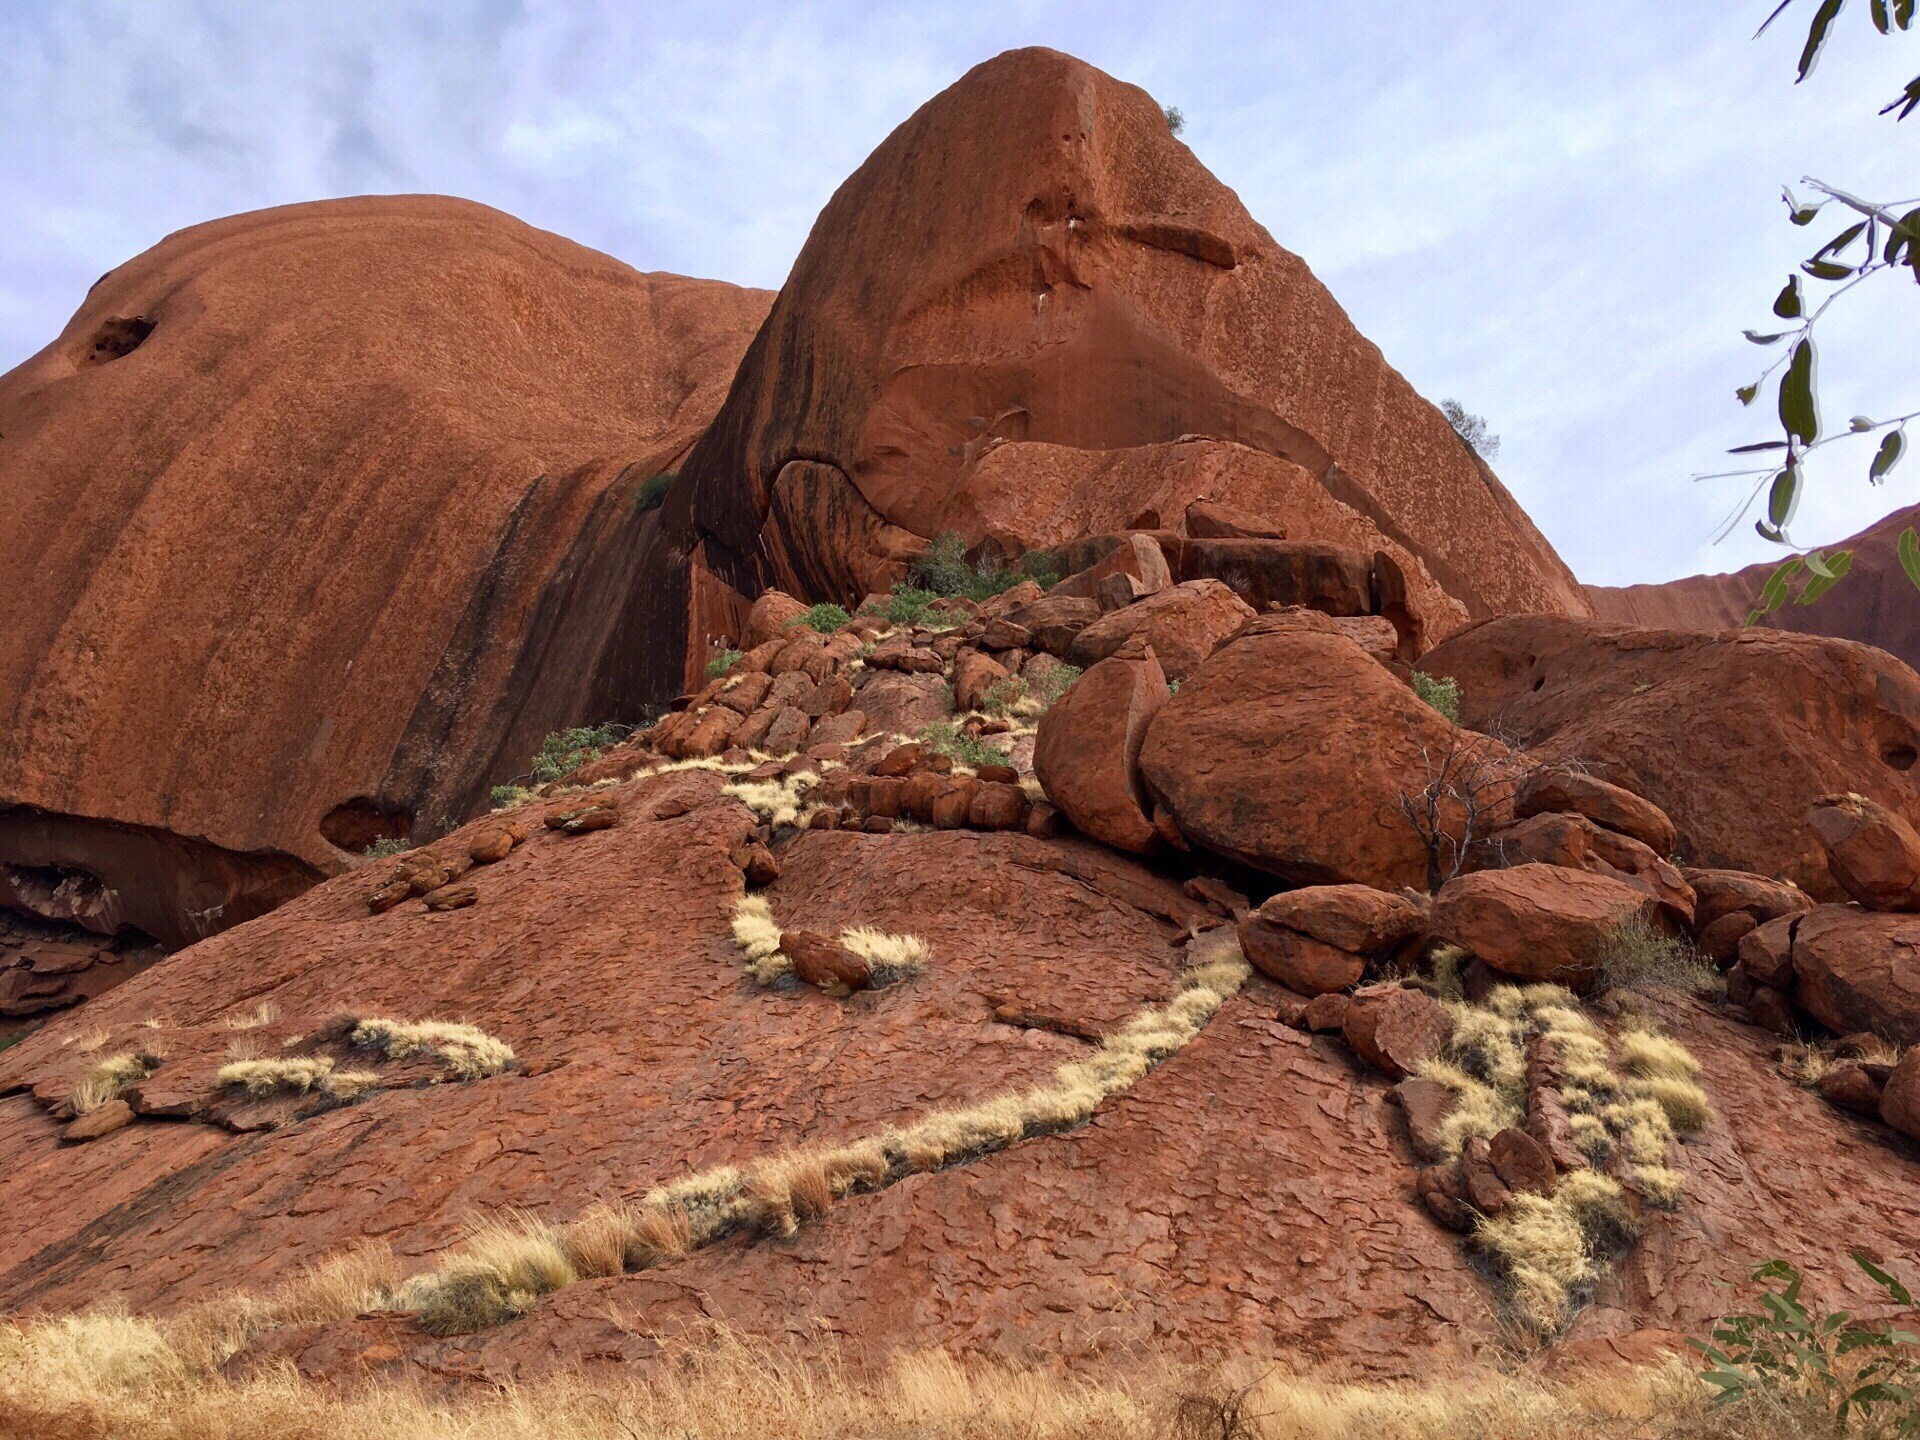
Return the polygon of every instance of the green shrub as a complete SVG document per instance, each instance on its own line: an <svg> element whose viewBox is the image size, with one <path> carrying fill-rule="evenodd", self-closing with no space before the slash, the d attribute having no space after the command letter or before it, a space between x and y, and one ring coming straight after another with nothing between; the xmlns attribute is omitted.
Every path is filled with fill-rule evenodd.
<svg viewBox="0 0 1920 1440"><path fill-rule="evenodd" d="M851 622L852 617L843 606L832 603L822 603L813 606L787 623L787 627L804 626L822 634L829 634L842 628Z"/></svg>
<svg viewBox="0 0 1920 1440"><path fill-rule="evenodd" d="M957 531L945 531L936 536L913 562L909 572L918 587L935 596L958 596L981 602L1031 579L1048 590L1061 579L1048 551L1028 551L1016 567L999 566L985 561L976 566L967 563L965 538Z"/></svg>
<svg viewBox="0 0 1920 1440"><path fill-rule="evenodd" d="M491 805L494 810L508 809L523 803L534 797L534 791L528 787L512 784L504 784L491 788Z"/></svg>
<svg viewBox="0 0 1920 1440"><path fill-rule="evenodd" d="M1702 959L1687 940L1673 936L1637 917L1616 928L1608 938L1600 958L1602 986L1639 990L1649 985L1673 986L1698 995L1714 995L1724 991L1724 979L1716 967Z"/></svg>
<svg viewBox="0 0 1920 1440"><path fill-rule="evenodd" d="M669 490L677 477L676 472L662 472L651 477L641 484L635 493L635 513L644 513L658 508L663 504Z"/></svg>
<svg viewBox="0 0 1920 1440"><path fill-rule="evenodd" d="M708 662L705 668L705 673L708 678L718 678L727 674L743 659L743 652L734 648L724 648L716 653Z"/></svg>
<svg viewBox="0 0 1920 1440"><path fill-rule="evenodd" d="M1413 690L1420 699L1447 719L1450 723L1459 724L1459 684L1454 678L1436 677L1415 670L1411 678Z"/></svg>
<svg viewBox="0 0 1920 1440"><path fill-rule="evenodd" d="M571 728L549 734L544 740L532 763L531 778L534 785L546 784L564 777L598 757L602 750L615 744L627 733L628 727L613 723L604 723L596 726Z"/></svg>
<svg viewBox="0 0 1920 1440"><path fill-rule="evenodd" d="M889 623L896 626L910 626L922 624L927 620L930 607L939 597L934 591L911 586L903 586L895 589L888 598L883 613Z"/></svg>
<svg viewBox="0 0 1920 1440"><path fill-rule="evenodd" d="M1026 681L1027 694L1040 702L1043 708L1049 708L1062 697L1083 674L1081 667L1068 664L1050 668Z"/></svg>
<svg viewBox="0 0 1920 1440"><path fill-rule="evenodd" d="M1832 1427L1823 1433L1851 1433L1855 1420L1866 1421L1875 1435L1904 1436L1920 1435L1920 1337L1885 1322L1854 1321L1845 1311L1821 1317L1802 1301L1803 1276L1785 1261L1773 1260L1750 1272L1753 1283L1777 1282L1763 1294L1758 1312L1725 1317L1715 1323L1709 1342L1689 1341L1710 1363L1700 1378L1718 1391L1717 1404L1767 1410L1811 1406ZM1911 1310L1915 1298L1901 1282L1858 1250L1851 1257L1895 1306Z"/></svg>
<svg viewBox="0 0 1920 1440"><path fill-rule="evenodd" d="M405 837L387 837L376 840L363 851L364 859L380 859L389 857L411 848L411 840Z"/></svg>
<svg viewBox="0 0 1920 1440"><path fill-rule="evenodd" d="M1009 763L1008 754L977 737L966 734L952 721L936 721L925 726L915 738L930 749L947 755L957 763L975 768L985 765L1003 765Z"/></svg>

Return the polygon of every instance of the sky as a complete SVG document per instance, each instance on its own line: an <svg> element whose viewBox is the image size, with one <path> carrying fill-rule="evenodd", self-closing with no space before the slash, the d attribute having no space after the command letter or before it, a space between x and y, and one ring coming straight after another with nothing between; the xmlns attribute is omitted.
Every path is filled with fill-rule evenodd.
<svg viewBox="0 0 1920 1440"><path fill-rule="evenodd" d="M98 276L177 229L229 213L336 195L435 191L485 202L637 266L777 288L831 191L919 104L991 54L1034 43L1072 52L1183 111L1186 143L1284 246L1300 255L1421 394L1459 399L1503 439L1495 469L1583 581L1619 584L1736 567L1780 554L1744 524L1711 543L1747 487L1689 477L1725 467L1724 449L1777 431L1766 401L1744 413L1732 396L1765 362L1739 332L1762 327L1789 269L1838 225L1788 226L1779 188L1808 174L1879 201L1920 195L1920 113L1903 125L1875 113L1920 67L1920 35L1880 38L1853 0L1812 78L1792 83L1809 0L1757 41L1752 34L1775 0L1578 0L1556 7L1506 0L1328 5L1323 0L1163 3L669 4L524 0L238 0L5 0L0 18L0 371L55 337ZM1824 423L1920 407L1920 289L1885 279L1820 322ZM1920 458L1875 488L1864 480L1872 446L1849 440L1817 455L1793 538L1827 545L1920 498Z"/></svg>

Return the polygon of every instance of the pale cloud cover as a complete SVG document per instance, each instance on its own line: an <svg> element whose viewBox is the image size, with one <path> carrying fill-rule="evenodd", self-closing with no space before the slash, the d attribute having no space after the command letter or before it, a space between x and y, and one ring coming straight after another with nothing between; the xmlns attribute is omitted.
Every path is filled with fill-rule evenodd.
<svg viewBox="0 0 1920 1440"><path fill-rule="evenodd" d="M665 5L485 0L438 3L13 0L0 14L0 367L17 363L54 336L97 276L175 229L227 213L337 194L429 190L481 200L639 266L777 287L827 196L891 128L974 63L1015 45L1044 44L1074 53L1184 109L1188 143L1284 245L1304 256L1368 335L1425 395L1459 397L1504 437L1499 472L1583 579L1614 583L1737 566L1773 553L1746 528L1718 548L1706 543L1736 492L1688 482L1730 445L1767 436L1767 416L1741 414L1731 392L1759 368L1739 329L1758 324L1809 234L1784 224L1777 189L1809 172L1887 198L1920 192L1920 116L1900 126L1873 113L1920 65L1920 42L1874 37L1853 5L1813 80L1789 83L1803 25L1750 40L1769 3L1383 4L1215 3L1198 22L1189 6L1128 3ZM1822 363L1828 421L1914 405L1920 293L1892 286L1829 330ZM1870 491L1858 447L1823 468L1795 531L1807 543L1836 539L1919 497L1920 465Z"/></svg>

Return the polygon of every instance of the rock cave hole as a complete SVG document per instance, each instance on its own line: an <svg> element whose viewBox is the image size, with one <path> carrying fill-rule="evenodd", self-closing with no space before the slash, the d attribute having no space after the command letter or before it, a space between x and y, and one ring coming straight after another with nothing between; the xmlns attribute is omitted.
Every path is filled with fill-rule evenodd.
<svg viewBox="0 0 1920 1440"><path fill-rule="evenodd" d="M414 827L411 811L393 803L366 796L356 796L335 806L320 822L320 833L329 843L351 853L362 853L378 841L405 839Z"/></svg>
<svg viewBox="0 0 1920 1440"><path fill-rule="evenodd" d="M113 317L104 322L91 340L86 358L88 363L96 365L108 363L133 352L149 337L155 328L155 323L143 317Z"/></svg>
<svg viewBox="0 0 1920 1440"><path fill-rule="evenodd" d="M1908 771L1913 767L1920 753L1914 746L1903 745L1891 748L1883 752L1883 760L1894 769L1901 771Z"/></svg>

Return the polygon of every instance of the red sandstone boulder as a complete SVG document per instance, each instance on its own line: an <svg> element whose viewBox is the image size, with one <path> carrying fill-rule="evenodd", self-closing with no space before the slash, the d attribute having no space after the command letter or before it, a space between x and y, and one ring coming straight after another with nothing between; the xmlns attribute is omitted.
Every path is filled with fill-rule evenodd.
<svg viewBox="0 0 1920 1440"><path fill-rule="evenodd" d="M1239 933L1242 951L1257 970L1302 996L1316 997L1342 991L1358 983L1366 970L1366 957L1330 945L1296 931L1266 921L1254 915L1240 922Z"/></svg>
<svg viewBox="0 0 1920 1440"><path fill-rule="evenodd" d="M1589 871L1625 881L1655 897L1678 925L1692 929L1698 898L1679 870L1640 841L1597 825L1584 815L1552 812L1534 815L1492 835L1486 843L1486 862L1506 867L1529 863L1542 863Z"/></svg>
<svg viewBox="0 0 1920 1440"><path fill-rule="evenodd" d="M772 641L790 641L789 629L810 607L780 590L769 590L755 600L748 615L742 642L744 649L751 650Z"/></svg>
<svg viewBox="0 0 1920 1440"><path fill-rule="evenodd" d="M1914 1139L1920 1140L1920 1046L1907 1050L1885 1083L1879 1107L1880 1117L1893 1128Z"/></svg>
<svg viewBox="0 0 1920 1440"><path fill-rule="evenodd" d="M1184 680L1254 612L1227 587L1214 579L1181 583L1104 616L1079 631L1065 656L1072 663L1088 668L1137 637L1152 647L1169 678Z"/></svg>
<svg viewBox="0 0 1920 1440"><path fill-rule="evenodd" d="M1905 818L1858 794L1824 797L1808 813L1807 822L1826 849L1828 871L1843 890L1862 905L1876 911L1920 911L1920 834Z"/></svg>
<svg viewBox="0 0 1920 1440"><path fill-rule="evenodd" d="M1861 1064L1836 1066L1821 1076L1815 1087L1821 1097L1838 1108L1862 1115L1879 1116L1884 1102L1885 1083L1878 1080Z"/></svg>
<svg viewBox="0 0 1920 1440"><path fill-rule="evenodd" d="M1803 914L1815 906L1812 897L1797 887L1743 871L1682 867L1682 876L1696 894L1695 926L1701 931L1731 916L1742 915L1757 924L1786 915Z"/></svg>
<svg viewBox="0 0 1920 1440"><path fill-rule="evenodd" d="M1818 899L1840 900L1845 894L1828 870L1826 852L1804 817L1822 797L1851 791L1879 803L1911 824L1920 823L1920 795L1910 771L1920 750L1920 677L1889 655L1863 645L1756 629L1715 634L1636 630L1553 616L1496 619L1460 632L1421 660L1422 669L1460 683L1462 723L1510 735L1541 762L1579 762L1660 808L1677 828L1676 853L1693 865L1749 870L1791 881Z"/></svg>
<svg viewBox="0 0 1920 1440"><path fill-rule="evenodd" d="M1160 546L1147 536L1134 533L1120 537L1120 543L1103 558L1059 582L1048 594L1066 598L1099 599L1102 583L1115 578L1130 579L1134 584L1133 595L1140 596L1155 594L1171 585L1173 579Z"/></svg>
<svg viewBox="0 0 1920 1440"><path fill-rule="evenodd" d="M1406 897L1361 884L1310 886L1274 895L1251 914L1263 927L1282 927L1359 955L1375 956L1393 950L1422 931L1426 918L1426 907ZM1246 944L1244 924L1241 943Z"/></svg>
<svg viewBox="0 0 1920 1440"><path fill-rule="evenodd" d="M1139 758L1150 724L1168 698L1167 679L1150 651L1141 659L1114 657L1095 663L1040 719L1033 760L1034 772L1052 801L1082 833L1122 851L1144 855L1153 848L1154 834L1139 773Z"/></svg>
<svg viewBox="0 0 1920 1440"><path fill-rule="evenodd" d="M1920 1045L1920 915L1873 913L1847 905L1821 905L1799 918L1792 942L1792 963L1798 981L1796 996L1801 1006L1838 1035L1869 1031L1901 1045Z"/></svg>
<svg viewBox="0 0 1920 1440"><path fill-rule="evenodd" d="M1553 982L1584 990L1597 976L1607 948L1620 927L1633 920L1654 921L1656 903L1643 891L1620 880L1550 865L1528 864L1505 870L1482 871L1450 880L1434 898L1430 927L1434 936L1468 950L1498 972L1519 980Z"/></svg>
<svg viewBox="0 0 1920 1440"><path fill-rule="evenodd" d="M1372 1066L1395 1079L1405 1078L1440 1053L1452 1036L1455 1020L1442 1004L1421 990L1399 986L1380 986L1354 993L1345 1010L1342 1029L1347 1042Z"/></svg>
<svg viewBox="0 0 1920 1440"><path fill-rule="evenodd" d="M955 710L959 712L975 711L983 707L993 686L1008 678L1009 673L1005 667L978 650L968 649L960 651L954 663L952 680Z"/></svg>
<svg viewBox="0 0 1920 1440"><path fill-rule="evenodd" d="M1303 606L1286 606L1248 619L1228 640L1255 635L1302 631L1343 636L1352 640L1374 659L1382 663L1392 663L1400 656L1401 634L1388 619L1379 615L1337 616Z"/></svg>
<svg viewBox="0 0 1920 1440"><path fill-rule="evenodd" d="M1640 842L1662 858L1672 853L1676 835L1671 820L1655 806L1622 787L1561 767L1547 767L1532 771L1520 784L1514 796L1515 816L1522 819L1548 812L1569 812L1582 815L1596 824Z"/></svg>
<svg viewBox="0 0 1920 1440"><path fill-rule="evenodd" d="M1089 625L1100 619L1102 612L1097 600L1090 598L1049 594L1010 613L1008 619L1028 630L1039 649L1055 657L1066 656L1078 635Z"/></svg>
<svg viewBox="0 0 1920 1440"><path fill-rule="evenodd" d="M1401 808L1403 798L1419 795L1426 783L1428 762L1463 744L1499 751L1491 742L1459 732L1350 640L1337 636L1292 631L1244 637L1222 647L1195 671L1152 723L1140 758L1146 785L1192 843L1303 885L1357 883L1389 889L1427 884L1427 855L1419 836ZM1442 816L1458 835L1461 817L1450 803ZM1488 824L1498 824L1498 797L1490 794Z"/></svg>

